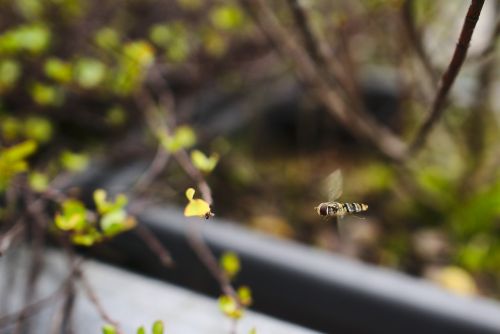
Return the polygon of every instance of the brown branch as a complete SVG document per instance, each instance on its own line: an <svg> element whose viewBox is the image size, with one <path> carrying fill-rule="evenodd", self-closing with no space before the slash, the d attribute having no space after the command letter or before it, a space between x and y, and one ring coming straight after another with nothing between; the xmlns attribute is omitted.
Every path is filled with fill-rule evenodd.
<svg viewBox="0 0 500 334"><path fill-rule="evenodd" d="M0 237L0 256L2 256L25 230L25 226L23 223L22 219L19 219L19 220L15 222L13 226L1 236Z"/></svg>
<svg viewBox="0 0 500 334"><path fill-rule="evenodd" d="M181 149L174 154L174 156L178 162L187 174L196 182L197 182L197 186L203 198L208 204L213 205L213 200L211 190L203 175L192 163L190 158L185 150Z"/></svg>
<svg viewBox="0 0 500 334"><path fill-rule="evenodd" d="M389 130L381 125L370 115L361 110L352 110L353 106L347 103L339 92L333 89L321 74L321 70L317 67L306 52L296 43L287 30L283 28L266 2L262 0L240 0L256 21L263 32L278 49L283 57L289 58L293 61L296 71L304 82L310 87L312 92L325 106L330 113L347 129L356 137L360 137L372 143L380 152L393 161L401 161L406 151L406 144Z"/></svg>
<svg viewBox="0 0 500 334"><path fill-rule="evenodd" d="M402 21L411 46L414 50L430 80L428 80L432 83L433 87L437 88L437 84L439 79L437 72L433 65L431 60L423 45L422 40L421 34L417 29L414 16L415 14L413 10L414 0L405 0L401 8Z"/></svg>
<svg viewBox="0 0 500 334"><path fill-rule="evenodd" d="M410 155L414 154L424 145L426 140L432 129L444 112L444 106L449 92L465 60L472 35L484 4L484 0L471 0L471 4L466 15L460 36L450 63L446 71L443 75L435 98L428 116L418 131L417 134L410 147Z"/></svg>
<svg viewBox="0 0 500 334"><path fill-rule="evenodd" d="M38 280L44 266L45 236L45 230L48 222L44 219L44 208L43 201L34 200L34 194L28 190L27 193L27 200L32 204L27 207L29 215L35 223L31 225L31 231L33 236L32 245L32 251L31 262L29 266L24 297L24 304L27 304L31 302L36 292ZM14 333L29 332L30 324L23 321L27 314L21 313L19 316Z"/></svg>
<svg viewBox="0 0 500 334"><path fill-rule="evenodd" d="M81 260L74 263L70 272L67 277L57 289L53 293L48 296L30 304L25 306L20 310L16 311L12 313L0 316L0 328L6 326L15 321L19 318L21 314L24 314L26 318L31 316L37 313L43 309L46 305L51 303L55 301L66 293L69 285L79 269L82 261Z"/></svg>
<svg viewBox="0 0 500 334"><path fill-rule="evenodd" d="M150 249L154 253L158 256L159 259L162 264L167 267L171 267L175 264L169 252L150 230L146 226L139 224L135 229L135 231L139 237L141 237L145 243Z"/></svg>
<svg viewBox="0 0 500 334"><path fill-rule="evenodd" d="M188 232L188 240L191 247L195 252L204 265L209 271L214 278L218 283L223 293L232 296L237 302L238 300L237 295L234 288L232 286L228 277L220 267L216 258L204 240L200 232L199 222L195 222L190 228Z"/></svg>
<svg viewBox="0 0 500 334"><path fill-rule="evenodd" d="M287 3L291 10L296 24L300 31L301 31L303 40L304 40L305 48L309 55L315 62L325 66L327 63L320 49L319 43L314 33L313 32L308 19L307 14L299 0L287 0Z"/></svg>
<svg viewBox="0 0 500 334"><path fill-rule="evenodd" d="M165 168L169 160L170 156L161 145L158 145L157 151L153 160L147 170L139 177L137 181L133 186L132 191L139 193L143 193L146 189Z"/></svg>
<svg viewBox="0 0 500 334"><path fill-rule="evenodd" d="M101 318L106 322L114 326L118 334L124 334L118 321L115 320L111 317L103 306L97 294L91 285L83 271L79 270L78 275L79 279L82 284L84 291L91 302L95 307Z"/></svg>

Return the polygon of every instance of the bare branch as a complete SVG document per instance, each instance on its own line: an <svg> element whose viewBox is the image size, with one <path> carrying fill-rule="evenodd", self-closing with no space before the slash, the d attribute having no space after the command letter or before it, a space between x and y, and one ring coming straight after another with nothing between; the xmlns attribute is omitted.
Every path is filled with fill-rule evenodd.
<svg viewBox="0 0 500 334"><path fill-rule="evenodd" d="M435 98L428 116L418 131L416 136L410 147L410 154L415 153L424 145L426 140L432 129L444 112L444 106L449 92L465 60L472 35L484 4L484 0L471 0L471 4L466 15L460 36L450 63L446 71L443 75Z"/></svg>
<svg viewBox="0 0 500 334"><path fill-rule="evenodd" d="M309 55L315 62L324 65L328 64L324 58L324 56L321 51L318 40L313 32L308 19L307 14L304 9L299 0L287 0L288 5L293 13L294 19L297 26L301 32L304 41L305 47Z"/></svg>
<svg viewBox="0 0 500 334"><path fill-rule="evenodd" d="M24 225L22 220L20 218L19 220L15 222L13 226L1 236L0 237L0 256L2 256L10 247L17 238L22 234L25 229L25 225Z"/></svg>
<svg viewBox="0 0 500 334"><path fill-rule="evenodd" d="M103 306L97 294L91 285L83 271L78 271L78 276L85 292L87 296L92 303L95 307L101 318L106 322L114 326L118 334L123 334L123 332L118 321L114 320L108 313Z"/></svg>
<svg viewBox="0 0 500 334"><path fill-rule="evenodd" d="M386 128L382 126L370 115L361 110L355 110L357 103L349 105L341 94L332 88L328 82L322 77L321 72L308 55L295 41L288 32L283 28L266 2L261 0L241 0L242 4L248 9L262 30L279 50L282 56L292 59L298 74L305 83L310 87L312 92L326 107L329 112L347 129L356 137L360 137L370 142L382 152L385 156L394 161L401 161L406 151L406 146L404 142Z"/></svg>
<svg viewBox="0 0 500 334"><path fill-rule="evenodd" d="M144 192L146 189L165 168L169 160L170 156L161 145L158 145L157 151L153 160L147 170L139 177L137 181L133 186L132 192L133 191L140 193Z"/></svg>
<svg viewBox="0 0 500 334"><path fill-rule="evenodd" d="M437 72L428 54L425 49L423 44L421 35L416 26L414 16L415 14L413 10L414 0L406 0L403 4L401 10L402 21L409 39L410 43L419 59L433 86L436 87L439 79Z"/></svg>
<svg viewBox="0 0 500 334"><path fill-rule="evenodd" d="M175 264L169 252L150 230L144 225L139 224L135 229L135 231L143 240L146 244L151 250L153 252L157 255L160 261L165 267L171 267Z"/></svg>
<svg viewBox="0 0 500 334"><path fill-rule="evenodd" d="M75 276L82 262L83 261L79 260L74 262L71 270L67 277L57 289L53 293L48 296L30 304L23 307L22 309L7 315L0 316L0 328L6 326L15 321L19 318L21 314L24 314L26 318L31 316L37 313L43 309L46 305L51 303L55 301L66 293L69 285Z"/></svg>
<svg viewBox="0 0 500 334"><path fill-rule="evenodd" d="M233 297L235 300L239 300L235 291L231 284L229 279L225 273L221 269L216 258L208 246L205 242L200 232L199 221L190 225L190 229L188 232L188 239L189 243L202 262L216 280L220 286L222 292Z"/></svg>

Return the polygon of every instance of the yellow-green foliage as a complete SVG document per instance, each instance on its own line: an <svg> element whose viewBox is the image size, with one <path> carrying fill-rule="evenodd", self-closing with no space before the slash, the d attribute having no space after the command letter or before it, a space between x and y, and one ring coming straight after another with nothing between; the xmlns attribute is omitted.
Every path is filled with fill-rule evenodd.
<svg viewBox="0 0 500 334"><path fill-rule="evenodd" d="M55 215L55 224L57 228L70 234L73 243L85 246L90 246L121 233L133 228L136 224L135 218L127 214L125 207L128 201L124 195L118 195L114 202L108 200L105 190L99 189L94 192L94 201L96 208L95 212L85 207L83 203L77 200L71 199L67 199L62 203L60 212Z"/></svg>
<svg viewBox="0 0 500 334"><path fill-rule="evenodd" d="M20 173L28 171L28 163L26 159L36 151L37 145L35 141L29 140L7 148L0 147L0 191L4 191L13 177Z"/></svg>

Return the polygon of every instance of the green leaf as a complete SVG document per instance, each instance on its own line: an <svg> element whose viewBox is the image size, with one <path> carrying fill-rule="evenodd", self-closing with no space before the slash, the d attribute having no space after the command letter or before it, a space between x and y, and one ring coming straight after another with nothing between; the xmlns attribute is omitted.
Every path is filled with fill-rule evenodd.
<svg viewBox="0 0 500 334"><path fill-rule="evenodd" d="M99 233L94 229L90 229L92 230L85 232L87 233L81 233L73 234L71 238L72 242L77 245L83 246L87 246L88 247L93 245L98 242L102 241L102 237L100 233Z"/></svg>
<svg viewBox="0 0 500 334"><path fill-rule="evenodd" d="M49 184L48 177L44 174L37 172L32 172L31 174L30 172L28 179L30 186L33 190L37 192L41 192L45 191L48 187Z"/></svg>
<svg viewBox="0 0 500 334"><path fill-rule="evenodd" d="M127 213L123 210L110 211L112 212L107 213L101 217L100 224L101 228L105 235L110 236L116 235L124 230L126 226Z"/></svg>
<svg viewBox="0 0 500 334"><path fill-rule="evenodd" d="M152 333L155 334L163 334L164 332L164 326L162 321L160 320L156 321L155 321L152 327Z"/></svg>
<svg viewBox="0 0 500 334"><path fill-rule="evenodd" d="M130 65L137 66L141 68L145 68L151 65L154 61L154 49L151 44L146 41L136 41L132 42L126 43L123 49L124 56L125 56L124 60L131 62Z"/></svg>
<svg viewBox="0 0 500 334"><path fill-rule="evenodd" d="M239 258L236 253L232 252L227 252L223 253L220 259L220 264L225 273L227 274L229 278L234 278L240 270L241 268L240 262Z"/></svg>
<svg viewBox="0 0 500 334"><path fill-rule="evenodd" d="M109 209L109 205L106 199L107 195L106 191L102 189L96 189L93 194L93 198L97 208L97 211L101 214L105 213Z"/></svg>
<svg viewBox="0 0 500 334"><path fill-rule="evenodd" d="M199 169L201 171L206 173L210 173L216 166L218 162L219 158L218 154L215 153L208 157L202 152L198 150L195 150L191 152L191 159L195 167Z"/></svg>
<svg viewBox="0 0 500 334"><path fill-rule="evenodd" d="M102 327L102 333L105 334L117 334L117 332L114 326L109 324L107 324Z"/></svg>
<svg viewBox="0 0 500 334"><path fill-rule="evenodd" d="M244 21L244 17L243 13L240 8L234 5L223 5L216 7L211 11L210 16L211 21L214 26L220 29L225 30L235 30L242 27Z"/></svg>
<svg viewBox="0 0 500 334"><path fill-rule="evenodd" d="M60 161L63 167L68 170L73 171L81 171L85 169L87 167L88 163L88 156L85 154L81 154L68 151L64 151L61 155L60 157Z"/></svg>
<svg viewBox="0 0 500 334"><path fill-rule="evenodd" d="M192 146L196 143L196 136L192 128L188 126L181 126L177 128L172 136L162 136L159 138L162 145L168 152L173 153L177 152L179 150L188 148Z"/></svg>
<svg viewBox="0 0 500 334"><path fill-rule="evenodd" d="M4 59L0 61L0 92L7 88L11 87L16 83L19 78L21 74L21 67L20 63L14 60L10 59Z"/></svg>
<svg viewBox="0 0 500 334"><path fill-rule="evenodd" d="M223 295L219 298L218 302L220 310L226 315L231 318L236 319L240 319L243 314L243 310L238 304L236 300L232 297L228 295Z"/></svg>
<svg viewBox="0 0 500 334"><path fill-rule="evenodd" d="M67 83L71 81L72 77L72 68L70 64L61 60L53 57L46 60L44 66L44 71L47 76L48 77L58 82L63 83Z"/></svg>
<svg viewBox="0 0 500 334"><path fill-rule="evenodd" d="M13 117L6 117L1 119L0 118L0 123L2 134L3 137L8 140L14 140L18 138L22 130L23 126L22 122L18 119Z"/></svg>
<svg viewBox="0 0 500 334"><path fill-rule="evenodd" d="M240 286L237 291L237 293L240 303L245 306L250 306L252 302L252 296L251 289L247 286Z"/></svg>
<svg viewBox="0 0 500 334"><path fill-rule="evenodd" d="M35 141L31 140L28 140L8 148L0 151L0 159L8 163L12 163L24 160L26 158L34 153L37 149L37 145Z"/></svg>
<svg viewBox="0 0 500 334"><path fill-rule="evenodd" d="M100 61L95 59L89 58L83 58L78 60L75 66L75 78L77 82L80 86L84 88L89 89L93 88L99 85L103 80L106 74L106 66Z"/></svg>
<svg viewBox="0 0 500 334"><path fill-rule="evenodd" d="M52 128L52 124L47 120L43 118L39 117L29 117L24 124L24 133L27 138L35 140L38 142L46 142L50 140L52 136L53 129Z"/></svg>
<svg viewBox="0 0 500 334"><path fill-rule="evenodd" d="M40 83L35 83L31 89L31 95L34 101L38 104L44 106L53 106L58 105L62 102L63 98L62 92L58 88L54 86Z"/></svg>
<svg viewBox="0 0 500 334"><path fill-rule="evenodd" d="M58 228L65 231L74 230L82 230L87 227L88 223L86 219L87 211L83 203L77 200L71 199L67 199L62 204L62 213L56 215L55 219L55 223Z"/></svg>
<svg viewBox="0 0 500 334"><path fill-rule="evenodd" d="M135 41L125 44L122 50L122 56L118 59L119 65L114 74L112 83L113 89L117 94L124 95L130 94L133 90L137 88L142 81L145 73L148 67L154 63L154 49L147 41Z"/></svg>
<svg viewBox="0 0 500 334"><path fill-rule="evenodd" d="M50 32L47 27L39 24L34 24L32 25L23 25L8 31L1 35L0 36L0 53L17 53L25 51L35 54L41 53L48 47L51 37Z"/></svg>
<svg viewBox="0 0 500 334"><path fill-rule="evenodd" d="M138 328L136 334L146 334L145 328L142 326Z"/></svg>
<svg viewBox="0 0 500 334"><path fill-rule="evenodd" d="M29 140L7 148L0 148L0 190L4 190L8 185L11 179L16 175L20 173L24 172L28 170L28 164L25 160L27 157L35 152L37 147L36 142Z"/></svg>
<svg viewBox="0 0 500 334"><path fill-rule="evenodd" d="M104 49L111 49L119 47L120 42L120 38L118 33L115 29L108 27L106 27L101 29L96 33L95 38L96 44L100 47Z"/></svg>

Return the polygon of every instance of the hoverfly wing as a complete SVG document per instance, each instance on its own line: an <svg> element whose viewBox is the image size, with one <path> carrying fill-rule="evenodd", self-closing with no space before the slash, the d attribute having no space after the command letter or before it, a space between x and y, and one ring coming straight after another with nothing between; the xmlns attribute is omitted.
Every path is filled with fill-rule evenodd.
<svg viewBox="0 0 500 334"><path fill-rule="evenodd" d="M346 219L345 221L344 216L337 216L336 219L336 231L341 242L342 241L345 239L346 235L346 228L345 223L346 225Z"/></svg>
<svg viewBox="0 0 500 334"><path fill-rule="evenodd" d="M341 195L342 194L343 180L342 174L340 169L337 169L329 175L326 179L324 183L324 192L328 199L328 201L332 202L338 199Z"/></svg>

